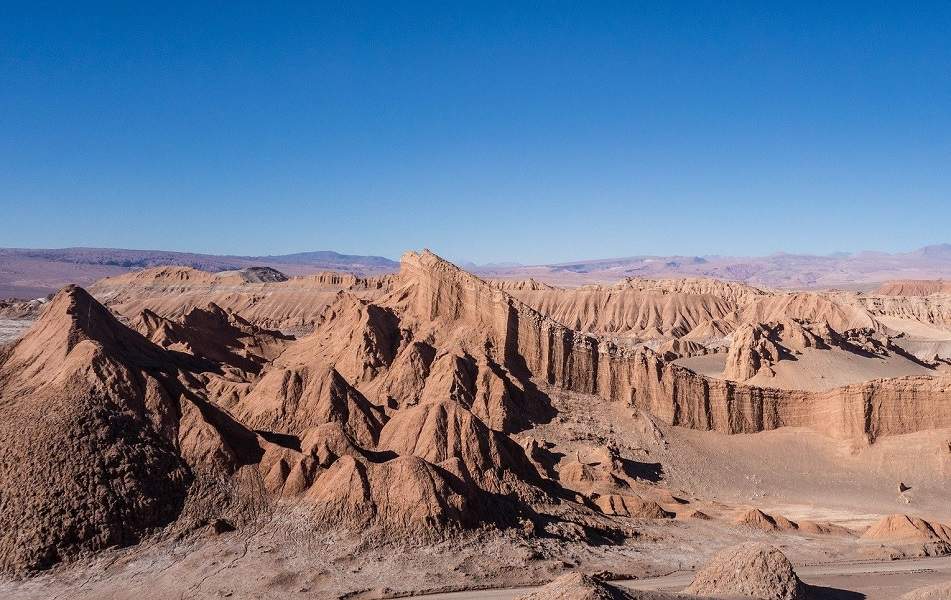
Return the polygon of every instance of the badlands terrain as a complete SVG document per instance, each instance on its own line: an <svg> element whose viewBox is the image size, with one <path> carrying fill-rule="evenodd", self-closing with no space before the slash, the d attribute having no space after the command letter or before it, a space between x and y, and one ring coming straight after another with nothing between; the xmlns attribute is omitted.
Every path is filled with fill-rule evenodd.
<svg viewBox="0 0 951 600"><path fill-rule="evenodd" d="M269 264L238 264L213 273L186 266L125 267L83 287L67 285L48 298L0 302L0 482L0 596L22 598L380 598L432 593L441 598L898 598L941 598L951 577L951 295L947 282L919 277L885 282L866 290L811 289L834 275L785 279L781 289L735 281L741 277L643 277L623 271L613 282L558 285L555 278L519 278L501 268L478 277L427 251L405 253L398 268L293 274ZM893 259L864 257L871 280L895 269ZM918 257L933 268L940 247Z"/></svg>

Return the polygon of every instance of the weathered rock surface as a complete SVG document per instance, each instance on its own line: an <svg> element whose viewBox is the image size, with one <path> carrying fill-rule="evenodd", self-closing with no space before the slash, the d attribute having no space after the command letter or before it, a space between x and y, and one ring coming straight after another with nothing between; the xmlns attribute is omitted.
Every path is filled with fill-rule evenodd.
<svg viewBox="0 0 951 600"><path fill-rule="evenodd" d="M634 495L608 494L595 498L595 503L605 514L648 519L666 519L673 518L675 514L665 510L656 502L651 500L646 500Z"/></svg>
<svg viewBox="0 0 951 600"><path fill-rule="evenodd" d="M883 540L902 543L924 542L931 541L940 541L951 543L951 528L943 524L903 514L895 514L885 517L867 529L861 537L868 540Z"/></svg>
<svg viewBox="0 0 951 600"><path fill-rule="evenodd" d="M90 287L90 292L108 307L132 319L146 309L167 319L179 319L193 309L213 303L225 310L240 314L243 318L257 326L273 330L309 332L315 325L323 308L333 301L340 291L372 297L380 294L388 288L391 277L387 275L363 278L348 274L330 272L289 278L272 269L258 270L250 269L212 273L185 267L155 267L100 280Z"/></svg>
<svg viewBox="0 0 951 600"><path fill-rule="evenodd" d="M701 570L697 572L692 583L686 588L686 592L699 595L748 597L763 600L803 600L807 598L805 586L799 579L789 561L781 551L770 545L759 543L749 543L724 549L715 554Z"/></svg>
<svg viewBox="0 0 951 600"><path fill-rule="evenodd" d="M768 532L789 531L797 530L800 527L796 523L791 521L780 515L773 515L767 514L757 509L751 509L740 516L736 521L736 524Z"/></svg>
<svg viewBox="0 0 951 600"><path fill-rule="evenodd" d="M937 584L920 588L907 593L901 596L899 600L951 600L951 581L943 583Z"/></svg>
<svg viewBox="0 0 951 600"><path fill-rule="evenodd" d="M762 371L772 374L771 366L779 361L784 350L775 339L770 328L762 324L751 325L745 324L732 333L733 339L728 355L724 375L727 379L742 381L748 380Z"/></svg>
<svg viewBox="0 0 951 600"><path fill-rule="evenodd" d="M206 306L193 308L178 320L166 319L146 309L131 323L134 328L160 347L186 353L239 369L256 373L264 364L273 360L283 352L287 344L292 338L279 332L264 329L250 323L240 316L224 310L212 302Z"/></svg>
<svg viewBox="0 0 951 600"><path fill-rule="evenodd" d="M520 597L520 600L684 600L690 598L701 600L698 596L688 596L680 594L671 594L659 592L631 590L612 585L580 573L569 573L558 578L546 585L531 593Z"/></svg>
<svg viewBox="0 0 951 600"><path fill-rule="evenodd" d="M178 375L189 367L120 323L81 288L66 287L55 296L33 328L0 361L0 402L5 416L0 422L0 480L5 481L0 511L0 569L13 573L44 568L78 553L134 543L153 529L176 520L196 472L211 468L226 471L235 468L248 453L260 452L253 434L203 402L186 394Z"/></svg>
<svg viewBox="0 0 951 600"><path fill-rule="evenodd" d="M741 284L708 279L682 279L660 280L629 279L613 286L590 285L579 288L562 288L534 286L518 287L510 284L501 287L532 308L574 329L598 334L650 339L666 337L681 337L703 323L726 318L765 293L755 288Z"/></svg>

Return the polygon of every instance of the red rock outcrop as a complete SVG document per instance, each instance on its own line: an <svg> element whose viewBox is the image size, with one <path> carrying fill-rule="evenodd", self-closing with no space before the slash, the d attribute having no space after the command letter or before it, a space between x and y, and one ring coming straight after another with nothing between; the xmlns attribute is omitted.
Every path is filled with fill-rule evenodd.
<svg viewBox="0 0 951 600"><path fill-rule="evenodd" d="M179 319L194 308L204 307L210 302L228 311L239 314L250 323L263 328L285 331L308 332L313 329L323 309L334 300L340 291L367 297L376 297L388 290L392 277L388 275L364 278L345 273L328 272L289 278L272 269L261 270L249 269L238 271L211 273L184 267L155 267L100 280L90 287L90 292L108 307L131 319L146 309L168 319Z"/></svg>
<svg viewBox="0 0 951 600"><path fill-rule="evenodd" d="M524 455L524 450L505 435L492 430L473 414L452 399L425 403L397 412L382 429L377 451L390 451L402 456L417 456L435 465L455 458L463 468L465 477L474 481L482 488L497 493L509 493L521 480L538 481L538 475Z"/></svg>
<svg viewBox="0 0 951 600"><path fill-rule="evenodd" d="M745 285L708 279L645 280L629 279L613 286L590 285L577 288L562 288L534 286L519 287L510 285L501 287L532 308L574 329L598 334L646 339L683 336L701 324L726 318L765 293Z"/></svg>
<svg viewBox="0 0 951 600"><path fill-rule="evenodd" d="M775 547L759 543L749 543L725 549L713 556L703 568L696 573L692 582L685 591L690 594L707 595L718 597L746 597L767 600L805 600L807 596L807 588L799 579L787 557Z"/></svg>
<svg viewBox="0 0 951 600"><path fill-rule="evenodd" d="M0 361L0 405L5 416L0 421L0 480L5 482L0 511L0 570L14 573L40 569L83 552L133 543L149 532L176 519L197 473L210 469L226 473L262 452L252 433L187 391L178 377L186 368L173 356L120 323L81 288L67 286L56 295L32 329Z"/></svg>
<svg viewBox="0 0 951 600"><path fill-rule="evenodd" d="M783 349L773 337L771 329L762 324L751 325L746 323L732 333L733 340L728 355L724 375L729 380L744 381L753 377L762 371L772 375L771 365L780 361Z"/></svg>
<svg viewBox="0 0 951 600"><path fill-rule="evenodd" d="M645 500L635 495L617 494L607 494L596 498L593 502L606 514L636 518L655 519L666 519L673 518L675 514L664 510L658 503L651 500Z"/></svg>
<svg viewBox="0 0 951 600"><path fill-rule="evenodd" d="M358 535L368 533L385 539L422 540L437 538L447 529L473 525L479 521L479 514L469 506L465 490L452 482L452 476L440 468L417 457L400 457L382 463L364 462L349 456L343 456L322 473L303 498L313 504L314 523L332 525L340 530Z"/></svg>
<svg viewBox="0 0 951 600"><path fill-rule="evenodd" d="M885 517L871 526L861 535L862 539L910 543L918 542L939 541L951 543L951 528L943 524L903 514L893 514Z"/></svg>
<svg viewBox="0 0 951 600"><path fill-rule="evenodd" d="M239 315L226 311L213 303L201 308L194 307L178 320L167 319L145 309L132 323L133 327L160 347L183 352L246 371L257 373L263 365L273 360L283 352L291 338L276 331L267 330L251 324Z"/></svg>
<svg viewBox="0 0 951 600"><path fill-rule="evenodd" d="M318 365L313 367L301 366L294 368L272 368L266 371L250 393L233 408L234 414L251 427L257 429L299 435L312 428L329 423L339 423L355 442L369 448L375 444L386 417L381 409L373 405L336 370Z"/></svg>

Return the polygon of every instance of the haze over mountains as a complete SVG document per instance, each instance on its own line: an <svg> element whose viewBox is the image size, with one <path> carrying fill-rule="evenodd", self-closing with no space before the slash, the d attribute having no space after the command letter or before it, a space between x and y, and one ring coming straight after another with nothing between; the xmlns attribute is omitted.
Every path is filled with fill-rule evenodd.
<svg viewBox="0 0 951 600"><path fill-rule="evenodd" d="M553 284L576 285L588 283L611 283L627 277L710 277L768 287L795 289L811 289L837 287L852 289L871 289L886 281L897 279L928 280L951 278L951 244L938 244L903 253L891 253L868 251L827 255L790 254L782 253L759 257L696 256L642 256L578 261L545 265L522 265L514 263L466 264L470 271L490 278L513 279L531 278ZM104 277L155 266L185 266L212 272L236 270L254 266L272 267L288 275L300 275L326 271L338 271L366 275L397 272L399 262L384 257L340 254L331 250L267 256L237 256L161 251L93 248L24 249L0 248L0 297L32 298L48 294L68 283L87 284Z"/></svg>
<svg viewBox="0 0 951 600"><path fill-rule="evenodd" d="M69 283L84 285L105 277L150 267L170 265L185 266L212 272L236 270L254 266L273 267L291 276L327 270L335 270L363 274L395 271L399 267L397 262L383 257L347 255L331 251L318 251L269 256L245 256L219 255L165 251L91 248L36 249L0 248L0 298L7 297L31 298L47 294Z"/></svg>
<svg viewBox="0 0 951 600"><path fill-rule="evenodd" d="M475 268L476 272L489 277L532 277L539 280L565 284L588 282L611 282L627 277L710 277L768 287L795 289L811 289L836 287L869 289L884 281L895 279L934 279L951 277L951 244L938 244L903 253L890 253L870 251L821 255L778 253L759 257L703 256L646 256L580 261L539 266L508 266Z"/></svg>

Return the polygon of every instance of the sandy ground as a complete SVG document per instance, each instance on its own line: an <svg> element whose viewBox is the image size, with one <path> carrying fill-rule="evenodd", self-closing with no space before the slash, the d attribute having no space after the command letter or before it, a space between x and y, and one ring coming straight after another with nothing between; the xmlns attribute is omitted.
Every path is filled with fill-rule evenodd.
<svg viewBox="0 0 951 600"><path fill-rule="evenodd" d="M908 337L913 339L938 341L943 340L951 340L951 330L947 330L934 325L910 319L883 315L876 315L876 319L888 327L897 331L905 333Z"/></svg>
<svg viewBox="0 0 951 600"><path fill-rule="evenodd" d="M792 359L782 360L771 366L776 375L770 376L763 372L744 382L759 387L813 391L823 391L846 385L875 379L917 375L934 375L934 370L893 352L887 357L865 356L836 348L825 350L807 348ZM676 360L676 363L708 376L722 379L726 361L726 354L721 353Z"/></svg>
<svg viewBox="0 0 951 600"><path fill-rule="evenodd" d="M799 566L796 570L802 580L811 585L831 589L827 591L831 597L843 599L892 600L909 591L922 587L951 580L951 557L943 557L900 561L835 564L815 566ZM679 572L663 577L616 581L615 585L637 590L680 591L690 583L693 577L693 572ZM426 600L512 600L535 589L535 587L470 591L419 596Z"/></svg>
<svg viewBox="0 0 951 600"><path fill-rule="evenodd" d="M671 427L666 431L672 451L663 459L669 485L684 488L693 495L737 505L753 505L796 519L826 520L852 527L863 527L883 515L901 512L926 515L941 521L951 520L951 505L946 501L951 493L951 453L948 449L951 431L946 429L882 438L872 445L835 440L804 428L789 428L753 434L726 435ZM899 481L911 488L903 494L898 491Z"/></svg>
<svg viewBox="0 0 951 600"><path fill-rule="evenodd" d="M903 337L895 338L894 342L910 354L922 360L931 360L936 357L951 358L951 331L931 325L912 320L885 316L887 317L876 317L887 326L905 334Z"/></svg>

